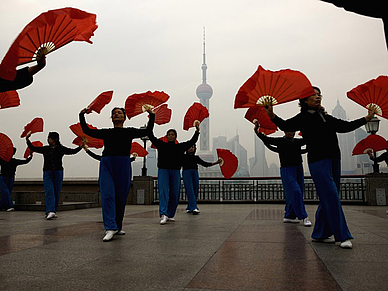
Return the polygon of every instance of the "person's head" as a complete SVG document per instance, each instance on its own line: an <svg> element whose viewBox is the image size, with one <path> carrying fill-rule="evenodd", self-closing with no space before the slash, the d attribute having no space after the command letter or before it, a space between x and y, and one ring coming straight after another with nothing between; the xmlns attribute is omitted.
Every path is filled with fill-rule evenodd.
<svg viewBox="0 0 388 291"><path fill-rule="evenodd" d="M167 140L169 142L175 142L175 141L177 137L177 133L175 129L169 129L166 134Z"/></svg>
<svg viewBox="0 0 388 291"><path fill-rule="evenodd" d="M187 153L190 154L195 154L196 150L196 145L195 144L187 150Z"/></svg>
<svg viewBox="0 0 388 291"><path fill-rule="evenodd" d="M285 137L290 138L294 138L295 134L295 132L283 132L285 133Z"/></svg>
<svg viewBox="0 0 388 291"><path fill-rule="evenodd" d="M55 146L59 144L60 144L60 140L59 135L57 132L49 132L47 140L50 146Z"/></svg>
<svg viewBox="0 0 388 291"><path fill-rule="evenodd" d="M112 122L115 124L123 124L126 118L125 108L116 107L112 109L111 114Z"/></svg>
<svg viewBox="0 0 388 291"><path fill-rule="evenodd" d="M301 108L301 110L314 109L319 109L321 106L321 102L322 98L321 91L318 87L314 86L313 87L315 94L313 95L299 100L299 105Z"/></svg>

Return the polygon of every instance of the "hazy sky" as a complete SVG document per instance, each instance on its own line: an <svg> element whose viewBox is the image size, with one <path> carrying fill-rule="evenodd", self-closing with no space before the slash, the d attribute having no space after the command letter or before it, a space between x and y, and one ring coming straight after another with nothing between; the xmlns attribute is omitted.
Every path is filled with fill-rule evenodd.
<svg viewBox="0 0 388 291"><path fill-rule="evenodd" d="M26 147L25 140L20 138L23 127L35 117L43 117L45 124L43 133L34 133L31 140L40 140L45 143L48 131L59 131L62 144L71 147L75 136L69 129L70 125L78 122L78 112L103 91L114 90L113 100L99 115L94 113L87 116L87 121L97 127L111 127L110 110L115 106L123 106L127 97L132 94L152 90L162 90L170 95L169 106L174 112L170 124L155 127L155 136L162 136L169 127L178 129L178 139L183 141L191 137L193 130L183 131L183 117L188 107L194 102L198 102L195 91L201 80L203 26L206 26L207 80L214 92L210 102L210 136L226 135L229 139L238 132L241 144L248 150L248 157L253 156L253 126L244 119L245 109L233 109L235 93L260 65L269 70L278 70L288 68L301 71L316 85L322 89L324 106L330 114L338 99L351 120L366 115L366 110L346 97L346 92L358 85L386 73L388 66L388 57L381 20L358 15L317 0L242 0L238 1L222 0L165 0L116 0L112 1L94 0L60 1L16 0L10 1L0 0L1 17L0 56L4 56L13 41L26 24L41 13L51 9L73 7L97 14L97 28L92 45L85 42L74 42L47 56L47 67L35 76L33 85L19 91L22 106L0 110L0 131L8 135L18 150L16 157L21 158ZM65 178L78 177L98 177L98 162L81 152L75 156L64 157ZM41 178L43 157L36 153L30 164L18 167L17 178ZM285 118L295 115L299 110L296 102L275 107L275 113ZM126 122L126 126L138 127L146 123L148 115L144 114ZM388 121L382 120L379 133L388 139ZM269 163L278 161L277 156L272 154L267 157Z"/></svg>

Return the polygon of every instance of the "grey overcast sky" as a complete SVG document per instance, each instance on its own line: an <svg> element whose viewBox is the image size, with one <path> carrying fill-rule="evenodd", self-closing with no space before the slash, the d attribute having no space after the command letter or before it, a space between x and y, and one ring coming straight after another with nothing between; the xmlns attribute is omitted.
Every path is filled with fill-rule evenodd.
<svg viewBox="0 0 388 291"><path fill-rule="evenodd" d="M21 158L26 147L25 140L20 138L23 127L35 117L42 117L45 123L44 132L34 134L31 139L46 142L47 132L59 131L62 144L71 147L75 136L69 129L70 125L78 122L78 112L87 105L100 93L107 90L114 90L113 100L99 115L94 113L87 116L87 121L98 127L111 127L110 110L115 106L123 106L126 98L131 94L151 90L162 90L170 95L169 106L174 112L170 124L156 127L155 134L161 137L169 127L177 128L179 140L186 140L193 134L193 128L188 133L182 130L183 117L188 107L199 99L195 95L196 88L201 82L201 76L203 27L206 26L207 80L214 92L210 102L210 136L226 135L229 139L238 132L241 144L248 150L248 157L253 156L253 145L254 139L252 125L244 119L245 109L233 109L235 93L260 65L269 70L291 69L303 72L313 84L321 87L324 96L323 105L330 114L338 99L351 120L366 115L366 110L346 97L346 92L358 85L381 75L386 75L388 64L388 55L384 37L382 21L355 14L317 0L195 0L116 0L110 1L96 0L56 1L40 0L0 0L0 16L0 56L4 56L13 41L26 24L41 13L51 9L66 7L74 7L97 15L98 28L92 38L93 45L83 42L74 42L49 55L46 68L35 76L33 85L19 91L22 106L0 110L0 131L8 135L18 150L16 157ZM98 177L98 163L81 151L78 155L64 158L65 178L80 177ZM43 157L36 153L31 163L18 169L17 178L41 178ZM275 112L285 118L293 116L299 109L296 102L275 107ZM140 127L148 120L145 114L126 122L126 126ZM388 120L382 120L379 133L388 139ZM276 155L267 155L268 162L278 162Z"/></svg>

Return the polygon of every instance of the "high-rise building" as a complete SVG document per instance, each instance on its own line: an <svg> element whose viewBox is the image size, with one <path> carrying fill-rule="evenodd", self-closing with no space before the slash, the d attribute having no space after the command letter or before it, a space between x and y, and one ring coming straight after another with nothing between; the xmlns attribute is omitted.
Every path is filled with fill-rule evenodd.
<svg viewBox="0 0 388 291"><path fill-rule="evenodd" d="M253 157L249 159L250 167L250 176L255 177L261 177L268 176L268 166L265 155L265 147L263 142L254 134L253 139L254 137L254 149L255 153L254 157Z"/></svg>

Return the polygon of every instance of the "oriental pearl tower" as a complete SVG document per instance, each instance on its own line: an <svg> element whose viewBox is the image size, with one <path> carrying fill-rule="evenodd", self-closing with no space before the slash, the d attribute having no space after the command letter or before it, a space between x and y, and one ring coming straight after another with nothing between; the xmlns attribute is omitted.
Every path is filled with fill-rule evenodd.
<svg viewBox="0 0 388 291"><path fill-rule="evenodd" d="M196 90L196 94L199 99L201 104L207 108L210 113L209 104L209 100L213 94L213 90L211 86L206 83L206 73L207 67L206 63L205 42L205 29L204 27L203 40L203 63L201 67L202 71L202 84L199 85ZM210 154L209 149L209 118L205 118L201 123L200 147L200 151L204 154Z"/></svg>

